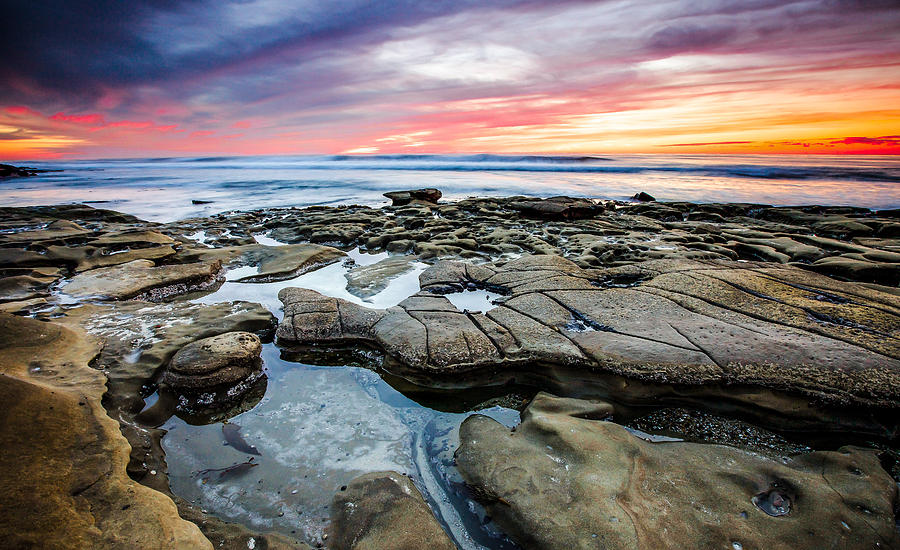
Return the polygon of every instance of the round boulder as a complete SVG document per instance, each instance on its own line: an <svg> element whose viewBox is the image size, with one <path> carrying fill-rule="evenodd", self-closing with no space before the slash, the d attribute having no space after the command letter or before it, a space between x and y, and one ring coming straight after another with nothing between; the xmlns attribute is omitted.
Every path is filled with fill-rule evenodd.
<svg viewBox="0 0 900 550"><path fill-rule="evenodd" d="M236 384L261 370L261 340L255 335L248 332L230 332L196 341L181 348L172 359L164 376L164 382L176 389L186 391L200 391L215 387Z"/></svg>

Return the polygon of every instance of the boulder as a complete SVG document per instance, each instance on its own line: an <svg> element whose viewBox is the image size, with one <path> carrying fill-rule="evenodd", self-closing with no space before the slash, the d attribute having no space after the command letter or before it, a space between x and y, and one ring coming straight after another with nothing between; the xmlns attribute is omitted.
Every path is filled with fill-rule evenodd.
<svg viewBox="0 0 900 550"><path fill-rule="evenodd" d="M335 495L332 506L329 546L332 550L379 550L383 549L400 550L455 550L456 546L442 529L418 490L410 479L395 472L374 472L356 478Z"/></svg>
<svg viewBox="0 0 900 550"><path fill-rule="evenodd" d="M522 423L512 431L484 415L469 416L460 427L460 445L455 456L460 473L497 524L525 549L633 549L637 550L750 548L799 549L841 548L846 549L898 548L900 542L892 514L897 501L897 486L881 465L875 452L851 447L811 453L775 460L733 447L685 442L650 442L605 419L614 411L608 403L559 398L540 392L522 414Z"/></svg>
<svg viewBox="0 0 900 550"><path fill-rule="evenodd" d="M382 195L392 200L392 206L403 206L409 204L413 201L420 201L430 203L437 203L443 194L437 189L429 188L413 190L387 192Z"/></svg>
<svg viewBox="0 0 900 550"><path fill-rule="evenodd" d="M522 200L510 203L509 207L520 212L525 217L561 220L571 220L592 218L599 213L604 211L605 207L589 199L560 196L544 199L534 199Z"/></svg>
<svg viewBox="0 0 900 550"><path fill-rule="evenodd" d="M173 357L164 376L164 381L174 389L190 392L198 392L221 386L230 386L261 372L261 363L260 356L262 348L259 337L249 332L229 332L194 342L180 349Z"/></svg>
<svg viewBox="0 0 900 550"><path fill-rule="evenodd" d="M643 192L636 193L632 198L633 201L644 202L652 202L657 200L653 196L647 193L642 191Z"/></svg>

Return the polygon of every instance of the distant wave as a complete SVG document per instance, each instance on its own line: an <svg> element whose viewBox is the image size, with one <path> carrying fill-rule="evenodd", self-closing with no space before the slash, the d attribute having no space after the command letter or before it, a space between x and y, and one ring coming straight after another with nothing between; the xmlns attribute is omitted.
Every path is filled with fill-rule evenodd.
<svg viewBox="0 0 900 550"><path fill-rule="evenodd" d="M469 162L473 163L486 162L513 163L584 163L602 161L610 161L614 159L595 156L574 156L560 155L556 156L540 155L501 155L485 154L456 156L452 155L423 155L397 154L395 155L368 155L364 156L344 155L335 155L329 158L335 161L414 161L451 162Z"/></svg>

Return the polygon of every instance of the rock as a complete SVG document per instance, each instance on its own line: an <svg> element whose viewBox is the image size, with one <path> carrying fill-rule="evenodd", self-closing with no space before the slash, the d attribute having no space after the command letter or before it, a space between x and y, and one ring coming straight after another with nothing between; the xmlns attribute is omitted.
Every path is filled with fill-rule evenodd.
<svg viewBox="0 0 900 550"><path fill-rule="evenodd" d="M221 262L216 262L154 266L153 262L148 260L137 260L124 264L110 267L94 269L77 275L63 288L63 292L73 297L92 298L104 300L120 300L135 298L156 301L175 295L212 287L220 282Z"/></svg>
<svg viewBox="0 0 900 550"><path fill-rule="evenodd" d="M99 352L99 346L82 332L51 323L0 313L0 398L4 403L4 420L0 425L0 436L7 446L0 459L0 539L7 548L82 548L213 549L196 525L181 519L171 499L130 479L125 469L130 449L115 420L109 418L100 402L107 388L104 373L87 365Z"/></svg>
<svg viewBox="0 0 900 550"><path fill-rule="evenodd" d="M219 248L199 248L181 252L178 259L187 262L208 262L219 261L231 268L242 266L258 266L258 273L237 279L238 282L252 282L257 283L279 281L293 278L311 270L334 262L347 256L343 251L327 246L306 243L282 246L270 246L258 244L235 246Z"/></svg>
<svg viewBox="0 0 900 550"><path fill-rule="evenodd" d="M410 479L395 472L374 472L356 478L335 495L332 506L329 547L335 550L418 550L422 549L455 550L456 546L444 532L421 495Z"/></svg>
<svg viewBox="0 0 900 550"><path fill-rule="evenodd" d="M191 203L195 205L199 205L210 204L214 202L215 201L209 200L191 199Z"/></svg>
<svg viewBox="0 0 900 550"><path fill-rule="evenodd" d="M392 206L403 206L409 204L413 201L420 201L430 203L437 203L443 194L438 189L430 188L424 189L388 192L382 195L392 200Z"/></svg>
<svg viewBox="0 0 900 550"><path fill-rule="evenodd" d="M800 393L821 403L896 408L900 402L900 350L893 341L900 332L900 305L895 296L848 283L840 283L793 267L751 263L660 260L619 269L588 271L558 256L526 256L500 265L439 262L420 275L421 291L391 309L373 310L303 289L284 289L279 295L285 310L284 322L278 328L279 340L306 343L368 341L384 349L400 367L404 376L424 382L471 377L474 372L495 373L494 384L520 369L541 374L550 365L557 380L567 368L577 386L583 386L586 373L608 372L649 382L698 386L742 384ZM442 294L464 288L483 288L507 295L485 314L460 313ZM788 415L796 419L802 416L795 410Z"/></svg>
<svg viewBox="0 0 900 550"><path fill-rule="evenodd" d="M652 196L647 193L642 191L643 192L636 193L632 198L633 201L644 202L652 202L657 200Z"/></svg>
<svg viewBox="0 0 900 550"><path fill-rule="evenodd" d="M231 386L253 375L261 372L260 354L262 349L259 337L249 332L229 332L194 342L180 349L171 360L164 377L166 383L176 389L191 392L198 392L217 386Z"/></svg>
<svg viewBox="0 0 900 550"><path fill-rule="evenodd" d="M476 497L484 503L492 519L524 548L545 550L595 548L664 549L778 548L817 549L825 547L858 549L899 547L900 537L895 529L893 512L897 499L897 486L882 468L875 452L850 447L775 460L732 447L684 442L648 442L630 433L623 427L605 420L613 410L607 403L558 398L540 392L522 415L522 423L513 431L483 415L469 416L460 427L460 444L455 463Z"/></svg>
<svg viewBox="0 0 900 550"><path fill-rule="evenodd" d="M160 442L164 432L155 428L175 413L185 416L195 423L220 422L247 408L241 396L232 396L229 403L212 403L217 416L199 419L180 409L157 407L168 395L164 390L154 407L146 407L143 392L157 383L157 374L162 372L176 353L192 342L228 332L249 331L266 338L273 333L276 320L262 305L243 302L231 302L207 305L179 301L157 304L134 301L87 305L67 310L58 321L72 327L84 327L103 342L102 350L94 363L95 368L107 374L107 392L104 397L104 404L110 416L120 419L119 428L128 441L131 451L127 471L130 478L166 495L174 500L182 517L197 524L215 548L246 549L252 537L257 548L308 548L295 540L285 541L277 534L248 529L239 524L226 523L171 493L168 481L166 461ZM145 416L153 408L154 420L145 424ZM177 406L182 406L182 399L177 399ZM189 401L187 405L193 407L196 403Z"/></svg>
<svg viewBox="0 0 900 550"><path fill-rule="evenodd" d="M604 206L588 199L566 197L561 196L544 199L537 199L523 200L510 203L510 208L518 211L524 216L536 218L547 218L561 220L571 220L592 218L598 213L604 211Z"/></svg>
<svg viewBox="0 0 900 550"><path fill-rule="evenodd" d="M6 164L0 164L0 178L15 177L27 177L34 176L40 173L47 172L50 170L43 170L32 168L22 167L18 167Z"/></svg>

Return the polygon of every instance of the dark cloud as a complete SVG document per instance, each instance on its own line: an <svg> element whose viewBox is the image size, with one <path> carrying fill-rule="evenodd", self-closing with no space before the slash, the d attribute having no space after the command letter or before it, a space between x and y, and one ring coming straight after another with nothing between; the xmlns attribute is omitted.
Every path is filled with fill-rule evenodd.
<svg viewBox="0 0 900 550"><path fill-rule="evenodd" d="M652 34L647 45L654 50L677 51L686 51L705 50L726 44L736 34L736 28L731 25L717 24L700 25L687 23L685 24L668 26Z"/></svg>
<svg viewBox="0 0 900 550"><path fill-rule="evenodd" d="M45 1L17 0L6 2L0 24L0 77L6 85L0 88L0 102L37 101L54 109L56 94L64 94L70 104L79 96L86 105L101 95L103 87L119 87L192 78L259 59L290 54L294 65L326 52L357 47L397 27L412 25L434 18L473 9L496 8L525 8L547 4L545 0L451 0L424 2L416 0L348 0L340 2L273 0L265 2L238 0L52 0Z"/></svg>

